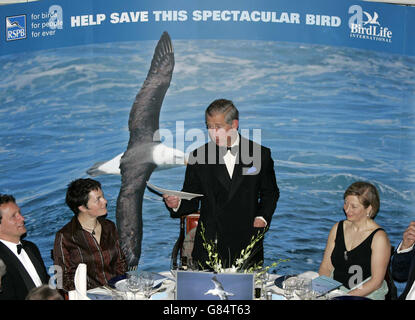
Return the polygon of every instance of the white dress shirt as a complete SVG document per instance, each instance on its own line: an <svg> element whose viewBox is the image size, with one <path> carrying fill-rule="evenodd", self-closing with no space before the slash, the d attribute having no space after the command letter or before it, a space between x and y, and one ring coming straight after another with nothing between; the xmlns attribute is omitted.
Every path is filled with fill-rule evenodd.
<svg viewBox="0 0 415 320"><path fill-rule="evenodd" d="M406 300L415 300L415 280L414 282L406 297ZM397 252L398 254L403 253L409 252L414 249L414 246L415 244L410 247L406 249L401 250L401 246L402 242L401 242L398 247Z"/></svg>
<svg viewBox="0 0 415 320"><path fill-rule="evenodd" d="M15 243L0 239L0 241L10 249L16 256L23 265L26 270L37 287L41 286L42 282L32 262L23 247L19 255L17 252L17 244Z"/></svg>
<svg viewBox="0 0 415 320"><path fill-rule="evenodd" d="M233 155L229 149L226 154L225 154L223 158L228 172L230 177L231 178L232 178L235 164L237 155ZM238 134L236 141L230 146L233 147L237 146L239 145L239 141L240 139Z"/></svg>

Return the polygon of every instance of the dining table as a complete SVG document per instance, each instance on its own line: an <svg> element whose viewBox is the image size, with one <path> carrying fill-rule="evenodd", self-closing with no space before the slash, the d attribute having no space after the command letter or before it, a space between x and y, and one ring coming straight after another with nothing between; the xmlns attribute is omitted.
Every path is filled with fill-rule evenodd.
<svg viewBox="0 0 415 320"><path fill-rule="evenodd" d="M152 272L155 279L153 287L150 293L146 295L142 290L135 292L131 292L127 287L126 282L127 280L125 276L115 280L109 285L99 287L87 290L85 294L72 295L72 299L91 300L175 300L176 280L175 271ZM262 279L261 285L255 285L258 295L253 294L254 300L304 300L295 294L287 299L284 291L283 284L284 280L292 276L309 279L314 279L319 276L317 272L309 271L297 275L283 275L271 273L267 273ZM329 300L338 297L348 296L345 292L338 289L335 289L323 295L313 298L313 300Z"/></svg>
<svg viewBox="0 0 415 320"><path fill-rule="evenodd" d="M118 277L117 281L110 281L109 285L99 287L87 290L86 296L92 300L175 300L175 281L174 274L170 271L164 271L160 272L152 272L155 279L149 298L145 296L145 292L142 290L135 292L130 291L127 285L127 278L124 276Z"/></svg>

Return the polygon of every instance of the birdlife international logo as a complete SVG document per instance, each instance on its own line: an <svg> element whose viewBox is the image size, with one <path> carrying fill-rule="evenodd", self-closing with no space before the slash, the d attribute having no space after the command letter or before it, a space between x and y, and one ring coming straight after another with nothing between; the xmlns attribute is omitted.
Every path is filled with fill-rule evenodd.
<svg viewBox="0 0 415 320"><path fill-rule="evenodd" d="M348 12L351 16L348 23L350 30L350 38L362 39L372 41L379 41L388 43L392 43L392 31L388 27L381 24L380 18L378 12L374 11L372 12L364 11L361 6L357 5L351 5Z"/></svg>
<svg viewBox="0 0 415 320"><path fill-rule="evenodd" d="M6 41L12 41L17 40L24 39L27 37L26 28L26 15L20 15L16 16L6 17Z"/></svg>

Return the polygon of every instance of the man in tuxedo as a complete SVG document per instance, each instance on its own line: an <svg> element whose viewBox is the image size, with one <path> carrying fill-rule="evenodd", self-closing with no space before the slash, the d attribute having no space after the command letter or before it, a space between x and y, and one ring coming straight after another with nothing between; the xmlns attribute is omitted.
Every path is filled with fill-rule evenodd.
<svg viewBox="0 0 415 320"><path fill-rule="evenodd" d="M49 278L42 258L36 245L29 241L21 240L21 238L26 232L24 219L16 202L14 197L10 195L0 195L0 258L6 266L6 273L1 280L1 285L0 300L21 300L25 299L28 293L32 288L41 286L42 284L47 283Z"/></svg>
<svg viewBox="0 0 415 320"><path fill-rule="evenodd" d="M399 299L415 300L415 250L414 246L415 242L415 221L412 221L408 227L403 234L403 239L392 258L392 275L395 280L399 282L407 282L405 289L399 297Z"/></svg>
<svg viewBox="0 0 415 320"><path fill-rule="evenodd" d="M1 288L1 280L4 275L5 275L6 271L6 267L3 261L0 258L0 293L2 289Z"/></svg>
<svg viewBox="0 0 415 320"><path fill-rule="evenodd" d="M269 229L279 196L279 191L275 177L274 166L270 149L262 146L241 136L238 132L239 122L239 113L232 101L224 99L217 99L210 104L205 113L205 120L211 141L192 152L189 158L182 191L201 194L204 196L186 200L173 196L162 195L172 217L178 217L200 211L200 217L195 236L194 247L192 253L193 262L207 268L208 254L202 243L215 244L224 269L230 267L241 257L241 250L245 249L251 242L252 238ZM250 257L246 259L243 268L246 269L254 265L263 265L263 238L255 246ZM204 230L205 242L202 238L202 226Z"/></svg>

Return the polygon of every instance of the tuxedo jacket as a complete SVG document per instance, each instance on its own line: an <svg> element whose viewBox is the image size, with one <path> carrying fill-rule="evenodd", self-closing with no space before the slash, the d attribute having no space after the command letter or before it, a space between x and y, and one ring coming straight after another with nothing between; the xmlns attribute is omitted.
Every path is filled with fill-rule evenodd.
<svg viewBox="0 0 415 320"><path fill-rule="evenodd" d="M399 297L400 300L405 299L411 288L414 282L415 278L415 248L410 251L405 253L399 253L395 252L392 259L392 275L395 280L399 282L407 282L404 290Z"/></svg>
<svg viewBox="0 0 415 320"><path fill-rule="evenodd" d="M1 280L1 287L0 300L24 300L31 289L35 287L35 284L21 262L10 249L1 242L0 243L0 259L2 259L6 266L6 273ZM49 279L44 263L38 248L34 243L25 240L21 240L23 247L33 264L42 282L43 283L47 284Z"/></svg>
<svg viewBox="0 0 415 320"><path fill-rule="evenodd" d="M274 163L269 149L244 138L241 137L232 179L229 175L222 156L227 152L219 147L212 141L197 149L191 154L186 170L183 191L201 194L204 196L182 201L177 213L170 209L171 217L177 217L193 213L200 210L200 217L196 232L192 258L205 266L208 258L207 253L203 246L203 240L201 235L202 225L205 230L204 234L207 242L216 242L219 255L225 268L230 266L251 241L252 237L265 230L253 227L255 217L262 216L267 222L268 229L279 197L279 191L274 170ZM263 262L263 252L262 241L260 241L253 251L250 265Z"/></svg>

